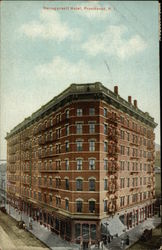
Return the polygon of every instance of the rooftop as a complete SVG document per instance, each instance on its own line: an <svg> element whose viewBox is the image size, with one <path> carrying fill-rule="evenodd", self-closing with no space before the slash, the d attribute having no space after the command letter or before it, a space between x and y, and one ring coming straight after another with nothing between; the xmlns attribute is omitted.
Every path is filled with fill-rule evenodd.
<svg viewBox="0 0 162 250"><path fill-rule="evenodd" d="M24 121L19 124L10 131L10 133L7 133L6 139L7 139L14 134L15 134L21 130L25 129L28 126L34 121L38 120L49 111L60 103L67 98L72 96L85 95L85 96L97 94L99 99L100 99L104 96L112 100L114 105L115 103L119 106L121 106L126 110L133 113L136 117L141 118L144 122L148 124L152 127L155 128L158 124L154 122L154 118L151 117L148 112L144 112L140 110L137 106L137 102L138 101L134 100L134 106L131 102L131 97L129 96L127 101L121 97L118 93L118 88L116 85L114 88L114 92L105 87L102 83L98 82L94 82L96 83L77 84L73 83L66 89L47 103L44 105L30 116L24 119Z"/></svg>

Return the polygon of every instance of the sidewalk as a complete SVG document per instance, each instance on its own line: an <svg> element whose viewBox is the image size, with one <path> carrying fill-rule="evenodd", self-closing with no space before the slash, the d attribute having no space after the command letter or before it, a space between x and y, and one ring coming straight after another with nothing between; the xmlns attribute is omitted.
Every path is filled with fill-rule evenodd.
<svg viewBox="0 0 162 250"><path fill-rule="evenodd" d="M127 249L136 242L137 242L145 229L152 229L158 226L161 222L161 218L159 217L152 217L154 218L149 218L145 221L134 228L124 233L119 237L115 238L107 245L103 245L103 249L101 246L100 249L107 250L118 250ZM79 250L80 246L77 245L73 243L73 244L64 240L60 237L52 232L42 225L41 225L35 221L32 222L33 228L31 231L29 228L29 218L26 214L22 213L22 220L26 223L27 227L27 230L31 232L33 234L41 241L45 244L52 250ZM8 207L7 210L8 214L17 220L21 220L21 216L20 216L19 212L10 206L10 214ZM121 239L124 239L126 235L129 235L129 239L130 243L128 247L125 243L123 247L121 245ZM91 249L95 250L99 249L93 246L92 245Z"/></svg>
<svg viewBox="0 0 162 250"><path fill-rule="evenodd" d="M147 229L153 229L158 226L161 222L161 218L159 217L151 217L153 218L149 218L145 221L134 228L124 233L119 237L118 238L114 238L106 247L105 245L105 249L112 250L118 250L127 249L136 242L137 242L142 235L144 230ZM128 246L124 244L123 248L121 245L121 239L124 239L127 234L129 237L129 242L130 242L129 246Z"/></svg>
<svg viewBox="0 0 162 250"><path fill-rule="evenodd" d="M29 229L29 218L26 214L22 213L22 218L18 211L17 211L12 207L10 205L10 210L8 207L7 210L8 214L17 220L23 220L27 226L27 230L33 234L41 241L46 245L52 250L79 250L80 248L79 246L73 243L73 244L69 242L64 240L60 237L52 232L42 225L41 225L35 221L32 222L32 230Z"/></svg>

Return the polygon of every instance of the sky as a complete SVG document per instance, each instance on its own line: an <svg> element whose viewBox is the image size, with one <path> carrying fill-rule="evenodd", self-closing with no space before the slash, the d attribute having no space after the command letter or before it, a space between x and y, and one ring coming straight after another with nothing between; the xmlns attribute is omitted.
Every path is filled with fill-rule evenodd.
<svg viewBox="0 0 162 250"><path fill-rule="evenodd" d="M127 100L129 94L133 99L137 99L139 108L154 117L156 122L160 124L159 76L159 58L158 1L36 1L2 1L0 5L1 30L0 45L1 54L0 61L1 65L0 80L0 159L6 159L6 145L5 136L12 128L29 116L39 108L70 85L72 83L81 83L102 82L108 89L113 90L114 86L118 84L119 90L119 95ZM155 130L156 137L155 139L156 143L160 143L160 128L158 124Z"/></svg>

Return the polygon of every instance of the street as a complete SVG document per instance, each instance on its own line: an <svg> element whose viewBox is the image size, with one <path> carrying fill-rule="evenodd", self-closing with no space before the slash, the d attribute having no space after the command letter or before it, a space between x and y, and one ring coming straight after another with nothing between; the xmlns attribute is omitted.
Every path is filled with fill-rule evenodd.
<svg viewBox="0 0 162 250"><path fill-rule="evenodd" d="M12 218L6 214L5 214L0 211L0 250L47 250L50 248L47 248L44 244L34 237L31 233L24 230L25 229L20 229L16 226L17 222Z"/></svg>

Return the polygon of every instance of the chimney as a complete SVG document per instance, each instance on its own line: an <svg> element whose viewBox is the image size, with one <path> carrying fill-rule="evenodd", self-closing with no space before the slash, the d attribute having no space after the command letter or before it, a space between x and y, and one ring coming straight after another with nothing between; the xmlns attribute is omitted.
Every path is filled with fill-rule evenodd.
<svg viewBox="0 0 162 250"><path fill-rule="evenodd" d="M128 101L131 105L132 101L132 97L130 96L128 96Z"/></svg>
<svg viewBox="0 0 162 250"><path fill-rule="evenodd" d="M134 105L137 109L137 100L134 100Z"/></svg>
<svg viewBox="0 0 162 250"><path fill-rule="evenodd" d="M117 96L118 94L118 86L114 86L114 92Z"/></svg>

